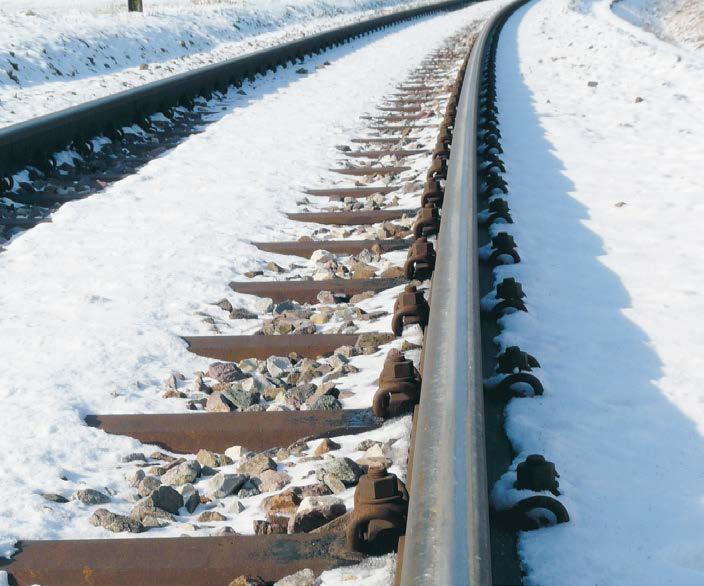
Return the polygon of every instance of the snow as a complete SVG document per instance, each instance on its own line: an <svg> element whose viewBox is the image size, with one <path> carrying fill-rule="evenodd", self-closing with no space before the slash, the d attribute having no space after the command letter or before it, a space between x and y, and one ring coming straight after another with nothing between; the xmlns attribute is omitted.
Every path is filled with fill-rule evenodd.
<svg viewBox="0 0 704 586"><path fill-rule="evenodd" d="M615 16L607 0L544 0L530 3L509 20L501 36L498 57L498 97L513 224L500 226L515 236L522 263L496 268L497 281L512 275L523 283L529 313L517 312L502 319L501 347L517 345L540 360L545 396L512 400L507 410L507 430L521 461L530 453L544 454L559 470L561 499L571 514L571 523L521 534L518 547L528 586L619 584L696 585L704 580L703 546L704 498L700 449L704 450L704 358L699 350L704 342L704 273L700 258L704 240L701 229L704 142L704 65L697 53L672 47ZM503 500L503 488L515 475L515 468L495 489L494 499Z"/></svg>
<svg viewBox="0 0 704 586"><path fill-rule="evenodd" d="M161 399L162 382L174 369L189 374L205 368L210 361L188 353L180 335L210 333L198 312L214 313L212 303L227 296L246 308L253 298L233 295L226 284L273 258L249 245L250 240L293 239L310 232L310 227L288 221L282 212L294 209L302 187L343 181L327 169L336 166L335 145L363 133L367 121L360 119L442 40L495 9L497 2L487 3L393 27L306 61L306 76L289 67L244 86L246 96L231 92L217 105L226 109L202 132L98 195L62 206L52 221L14 238L0 257L0 353L3 357L3 383L0 387L0 451L7 456L0 477L4 497L0 505L0 551L9 552L15 539L102 538L113 536L87 522L92 509L75 501L60 505L47 502L38 493L53 492L69 496L78 488L97 488L112 494L111 511L126 513L132 507L126 496L131 492L123 475L131 468L119 459L130 452L152 450L126 437L110 436L82 424L88 413L147 413L185 410L185 403ZM401 438L393 450L407 448L408 418L400 418L364 437ZM386 353L355 359L355 365L373 365L377 373ZM183 530L175 525L141 535L177 536ZM217 322L223 333L241 333L236 320ZM237 531L251 532L251 511L242 517L242 526L229 522ZM369 371L357 374L366 392L374 392ZM353 454L359 437L343 439L345 453ZM392 300L393 291L368 301L369 307ZM351 504L351 490L342 496Z"/></svg>
<svg viewBox="0 0 704 586"><path fill-rule="evenodd" d="M340 584L363 584L366 586L387 586L389 583L389 576L393 576L396 564L396 555L387 555L379 557L366 559L363 563L348 567L344 567L329 571L323 572L319 578L319 586L336 586Z"/></svg>
<svg viewBox="0 0 704 586"><path fill-rule="evenodd" d="M421 0L295 0L285 2L278 0L211 1L181 0L146 0L144 13L127 13L127 1L4 0L0 8L0 125L5 126L192 69L392 11L427 4Z"/></svg>
<svg viewBox="0 0 704 586"><path fill-rule="evenodd" d="M704 49L704 5L698 0L616 0L612 7L615 13L628 21L649 31L666 40L674 42L693 49Z"/></svg>

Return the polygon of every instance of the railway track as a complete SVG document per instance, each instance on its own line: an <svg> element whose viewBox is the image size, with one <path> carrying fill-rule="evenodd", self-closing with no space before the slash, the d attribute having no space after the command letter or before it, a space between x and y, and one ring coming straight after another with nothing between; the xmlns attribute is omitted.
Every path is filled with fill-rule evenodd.
<svg viewBox="0 0 704 586"><path fill-rule="evenodd" d="M241 85L289 64L302 63L305 55L316 54L364 35L436 11L456 9L465 3L459 0L446 0L427 6L406 10L309 36L303 39L151 83L62 111L0 129L0 237L8 238L21 231L50 220L50 214L63 204L98 193L110 184L132 174L145 164L166 152L188 136L200 131L204 125L218 119L220 100L228 87Z"/></svg>
<svg viewBox="0 0 704 586"><path fill-rule="evenodd" d="M121 464L128 482L139 496L128 516L111 510L110 495L86 490L78 497L91 506L90 522L108 531L145 533L145 538L18 542L16 556L4 567L14 584L269 584L294 574L302 585L321 572L362 563L370 557L397 551L395 577L398 584L521 584L521 573L516 550L516 532L570 519L560 500L554 465L537 454L517 464L515 492L490 506L489 490L514 463L514 452L503 431L503 411L508 400L526 400L542 392L535 358L517 348L497 349L493 341L505 312L526 310L520 285L508 277L497 284L494 268L521 261L510 233L511 216L501 157L499 114L495 106L494 64L497 39L504 21L524 0L509 2L477 30L465 30L428 57L366 121L368 132L340 148L339 183L309 189L290 220L314 225L309 235L296 241L255 242L258 249L281 257L230 286L233 292L260 298L260 313L252 315L224 300L218 306L236 319L251 319L259 330L249 335L184 336L192 353L217 361L192 377L176 374L165 381L164 399L183 401L194 413L154 414L89 414L87 425L159 447L156 452L125 454ZM252 516L252 534L237 534L227 521L257 508L254 498L266 514ZM198 531L199 537L150 537L169 524ZM276 263L291 255L300 259L289 270ZM342 408L345 399L368 402L361 408ZM352 508L338 497L355 490ZM62 495L51 494L46 499L61 504Z"/></svg>

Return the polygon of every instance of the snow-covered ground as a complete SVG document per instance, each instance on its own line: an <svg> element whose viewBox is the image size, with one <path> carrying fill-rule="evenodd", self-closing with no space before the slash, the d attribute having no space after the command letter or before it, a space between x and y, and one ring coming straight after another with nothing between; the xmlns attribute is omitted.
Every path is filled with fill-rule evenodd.
<svg viewBox="0 0 704 586"><path fill-rule="evenodd" d="M175 368L187 373L205 369L210 361L188 353L180 334L210 333L199 312L214 313L213 303L227 296L245 308L253 299L232 294L227 285L273 257L255 250L250 240L296 239L312 228L288 221L282 212L293 209L303 186L327 185L344 179L328 170L336 164L335 145L363 133L369 121L359 119L447 37L497 8L503 2L488 2L399 26L341 47L306 62L307 75L291 67L244 86L245 96L232 90L221 104L226 110L203 132L96 196L64 205L48 223L16 237L0 257L0 352L3 357L3 382L0 386L0 449L6 458L0 477L4 498L0 506L0 549L7 552L16 538L109 537L108 532L87 523L91 508L76 501L54 506L39 495L44 491L69 495L78 488L98 488L113 494L111 508L127 512L131 506L121 455L147 449L125 437L110 436L84 425L83 418L87 413L158 412L185 410L185 403L161 398L163 381ZM394 437L407 435L407 418L392 423ZM220 320L222 333L238 333L237 321ZM252 532L249 512L235 529ZM182 533L175 527L156 530L162 536ZM376 361L376 374L384 354L359 358ZM372 388L374 374L365 373L367 387ZM356 441L348 439L345 448L351 454ZM383 293L389 303L395 291ZM388 319L377 326L388 331Z"/></svg>
<svg viewBox="0 0 704 586"><path fill-rule="evenodd" d="M702 212L704 176L704 65L699 54L673 47L621 20L611 11L608 0L544 0L530 3L509 20L500 39L497 76L501 127L514 224L508 227L518 242L522 263L498 269L498 277L515 276L523 283L529 312L504 317L501 344L519 346L539 359L545 396L511 401L508 410L508 432L522 458L538 452L555 462L560 475L561 499L571 513L571 523L520 535L520 553L530 586L659 585L694 586L704 583L704 471L699 450L704 453L704 295Z"/></svg>
<svg viewBox="0 0 704 586"><path fill-rule="evenodd" d="M616 0L613 5L614 12L630 22L647 30L668 41L675 42L693 49L704 49L704 4L699 0Z"/></svg>
<svg viewBox="0 0 704 586"><path fill-rule="evenodd" d="M127 13L127 1L4 0L0 6L0 126L8 125L188 70L395 10L432 3L427 0L250 0L224 1L174 0L145 0L145 13Z"/></svg>

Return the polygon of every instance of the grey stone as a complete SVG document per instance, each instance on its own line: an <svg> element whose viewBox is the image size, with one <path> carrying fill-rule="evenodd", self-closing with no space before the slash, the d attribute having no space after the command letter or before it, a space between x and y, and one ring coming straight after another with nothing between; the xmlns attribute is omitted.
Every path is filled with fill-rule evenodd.
<svg viewBox="0 0 704 586"><path fill-rule="evenodd" d="M41 496L48 501L57 503L61 504L69 502L69 499L59 494L53 493L42 493Z"/></svg>
<svg viewBox="0 0 704 586"><path fill-rule="evenodd" d="M333 493L337 493L341 492L346 488L355 485L363 473L363 470L355 462L348 458L332 458L319 467L316 472L316 478L328 486Z"/></svg>
<svg viewBox="0 0 704 586"><path fill-rule="evenodd" d="M203 466L207 466L211 468L216 468L221 465L220 461L220 457L215 453L204 449L200 449L196 456L197 461Z"/></svg>
<svg viewBox="0 0 704 586"><path fill-rule="evenodd" d="M381 446L382 442L374 440L366 439L361 442L355 447L355 451L360 451L365 452L369 449L374 446Z"/></svg>
<svg viewBox="0 0 704 586"><path fill-rule="evenodd" d="M136 453L131 453L125 456L121 457L121 462L127 463L137 461L146 461L146 457L143 453L135 452Z"/></svg>
<svg viewBox="0 0 704 586"><path fill-rule="evenodd" d="M327 359L328 364L335 368L341 367L349 364L349 359L343 355L339 354L332 354L334 355Z"/></svg>
<svg viewBox="0 0 704 586"><path fill-rule="evenodd" d="M248 476L241 474L225 474L221 472L212 477L208 484L208 495L212 498L224 498L238 491L247 480Z"/></svg>
<svg viewBox="0 0 704 586"><path fill-rule="evenodd" d="M152 492L160 487L162 483L160 478L155 476L145 476L141 482L137 485L137 491L141 497L145 497L151 494Z"/></svg>
<svg viewBox="0 0 704 586"><path fill-rule="evenodd" d="M232 527L228 526L226 526L218 528L211 533L212 536L220 536L236 534L236 532Z"/></svg>
<svg viewBox="0 0 704 586"><path fill-rule="evenodd" d="M197 519L198 522L216 522L223 521L227 520L227 517L218 511L210 511L204 511Z"/></svg>
<svg viewBox="0 0 704 586"><path fill-rule="evenodd" d="M241 474L245 474L251 476L257 476L266 470L276 470L277 466L274 460L264 453L260 453L243 460L240 464L237 471Z"/></svg>
<svg viewBox="0 0 704 586"><path fill-rule="evenodd" d="M93 525L102 527L114 533L123 532L140 533L146 530L141 522L126 516L117 514L101 507L95 511L88 521Z"/></svg>
<svg viewBox="0 0 704 586"><path fill-rule="evenodd" d="M186 484L181 486L181 494L183 498L183 505L189 513L193 513L196 509L200 503L200 495L198 490L191 484Z"/></svg>
<svg viewBox="0 0 704 586"><path fill-rule="evenodd" d="M279 387L281 383L277 380L264 374L258 373L252 373L252 375L248 378L239 383L241 388L245 391L252 392L266 393L268 389Z"/></svg>
<svg viewBox="0 0 704 586"><path fill-rule="evenodd" d="M232 311L233 308L230 301L228 299L224 298L218 302L213 305L215 305L223 310L228 312Z"/></svg>
<svg viewBox="0 0 704 586"><path fill-rule="evenodd" d="M279 356L272 356L267 359L267 370L272 377L281 378L287 374L292 368L291 360L287 357Z"/></svg>
<svg viewBox="0 0 704 586"><path fill-rule="evenodd" d="M302 487L298 487L300 490L300 495L302 499L309 496L324 496L332 494L330 489L325 484L321 483L314 484L308 485Z"/></svg>
<svg viewBox="0 0 704 586"><path fill-rule="evenodd" d="M161 480L163 484L180 485L187 483L191 483L199 476L201 468L200 464L194 460L181 463L169 470L162 476Z"/></svg>
<svg viewBox="0 0 704 586"><path fill-rule="evenodd" d="M130 512L130 517L135 520L142 521L147 517L152 516L150 517L162 518L170 521L174 520L173 514L165 510L155 506L151 497L146 497L137 502Z"/></svg>
<svg viewBox="0 0 704 586"><path fill-rule="evenodd" d="M110 497L102 492L92 489L81 489L75 492L74 498L86 505L95 505L110 502Z"/></svg>
<svg viewBox="0 0 704 586"><path fill-rule="evenodd" d="M194 378L194 391L198 393L208 394L209 395L212 391L211 387L203 381L203 377L200 374Z"/></svg>
<svg viewBox="0 0 704 586"><path fill-rule="evenodd" d="M230 412L236 410L236 406L226 397L220 392L214 392L209 396L205 406L206 411L213 412Z"/></svg>
<svg viewBox="0 0 704 586"><path fill-rule="evenodd" d="M165 527L169 525L169 521L163 518L152 515L146 515L141 521L144 527L148 529L151 528L161 528Z"/></svg>
<svg viewBox="0 0 704 586"><path fill-rule="evenodd" d="M296 302L291 300L285 300L275 305L273 309L273 314L280 315L288 311L294 311L302 307Z"/></svg>
<svg viewBox="0 0 704 586"><path fill-rule="evenodd" d="M173 462L181 459L162 452L157 451L150 454L150 459L164 461L169 462Z"/></svg>
<svg viewBox="0 0 704 586"><path fill-rule="evenodd" d="M235 513L239 513L245 510L246 507L242 503L238 498L235 498L227 505L226 512Z"/></svg>
<svg viewBox="0 0 704 586"><path fill-rule="evenodd" d="M341 445L328 438L324 438L316 448L314 451L314 455L318 456L335 450L340 449Z"/></svg>
<svg viewBox="0 0 704 586"><path fill-rule="evenodd" d="M215 362L210 365L208 369L207 376L220 382L233 382L244 379L246 376L235 363Z"/></svg>
<svg viewBox="0 0 704 586"><path fill-rule="evenodd" d="M316 392L317 388L316 384L302 384L304 385L299 385L283 392L285 403L299 409L302 404L303 404Z"/></svg>
<svg viewBox="0 0 704 586"><path fill-rule="evenodd" d="M302 498L300 495L301 489L298 487L290 487L282 492L263 498L261 505L268 518L272 516L293 516L298 508Z"/></svg>
<svg viewBox="0 0 704 586"><path fill-rule="evenodd" d="M350 358L359 354L356 348L352 346L341 346L334 351L334 355L339 355Z"/></svg>
<svg viewBox="0 0 704 586"><path fill-rule="evenodd" d="M260 398L260 394L258 391L250 390L246 390L240 387L235 387L233 386L222 392L222 397L233 405L240 409L245 409L250 406L259 403Z"/></svg>
<svg viewBox="0 0 704 586"><path fill-rule="evenodd" d="M311 254L310 259L312 262L317 264L320 263L321 265L327 262L336 260L336 256L328 251L324 249L318 249Z"/></svg>
<svg viewBox="0 0 704 586"><path fill-rule="evenodd" d="M346 507L342 500L333 496L309 497L304 498L300 504L294 516L290 518L288 528L288 533L295 533L308 532L318 528L346 513Z"/></svg>
<svg viewBox="0 0 704 586"><path fill-rule="evenodd" d="M179 509L183 506L183 497L180 493L170 486L162 485L158 489L154 490L148 498L152 503L154 507L161 509L174 514L177 514Z"/></svg>
<svg viewBox="0 0 704 586"><path fill-rule="evenodd" d="M139 468L128 473L125 477L128 483L132 487L137 487L141 481L145 478L146 474L143 469Z"/></svg>
<svg viewBox="0 0 704 586"><path fill-rule="evenodd" d="M259 495L261 492L257 486L250 480L248 480L237 493L238 498L245 498Z"/></svg>
<svg viewBox="0 0 704 586"><path fill-rule="evenodd" d="M273 470L266 470L259 475L258 478L259 482L258 487L261 492L270 492L280 490L292 481L289 474L285 472L280 472Z"/></svg>
<svg viewBox="0 0 704 586"><path fill-rule="evenodd" d="M229 312L230 319L242 319L247 320L258 319L258 314L250 311L243 308L236 308Z"/></svg>
<svg viewBox="0 0 704 586"><path fill-rule="evenodd" d="M338 410L342 409L342 405L339 399L333 396L329 395L324 395L315 400L310 406L311 410L327 411L328 410Z"/></svg>
<svg viewBox="0 0 704 586"><path fill-rule="evenodd" d="M357 348L368 349L373 349L373 351L378 350L379 346L386 344L394 340L395 336L389 333L368 332L360 334L356 344Z"/></svg>

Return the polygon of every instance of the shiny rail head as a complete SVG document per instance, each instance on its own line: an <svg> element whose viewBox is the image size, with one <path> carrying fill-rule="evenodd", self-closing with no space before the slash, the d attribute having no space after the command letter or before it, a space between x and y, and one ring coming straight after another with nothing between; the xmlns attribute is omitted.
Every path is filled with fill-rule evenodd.
<svg viewBox="0 0 704 586"><path fill-rule="evenodd" d="M475 222L465 219L477 217L477 166L476 155L479 90L484 58L490 37L525 0L514 0L493 15L484 26L472 49L458 102L443 204L443 219L438 241L438 251L432 283L432 302L424 347L421 397L414 437L413 462L408 519L398 582L404 586L420 584L490 586L492 580L485 442L478 272L479 255Z"/></svg>

